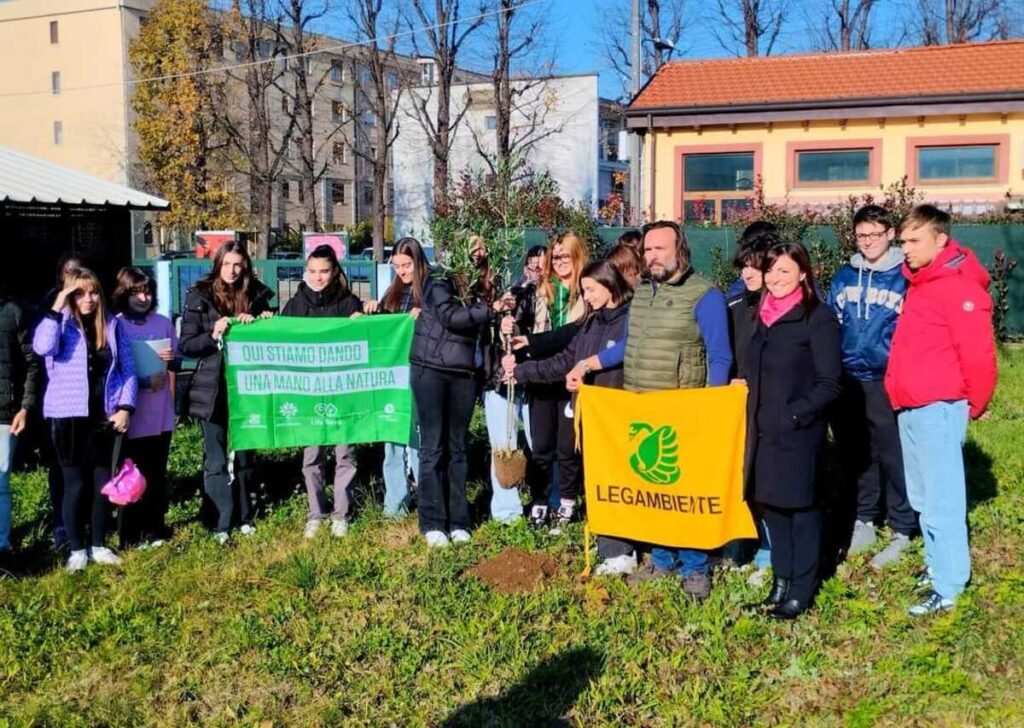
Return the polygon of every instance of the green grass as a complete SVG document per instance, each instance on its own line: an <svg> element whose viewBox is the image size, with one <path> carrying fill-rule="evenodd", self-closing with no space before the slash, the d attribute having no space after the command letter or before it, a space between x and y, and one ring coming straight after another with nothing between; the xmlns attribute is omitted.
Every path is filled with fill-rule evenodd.
<svg viewBox="0 0 1024 728"><path fill-rule="evenodd" d="M172 459L178 532L169 548L127 554L122 567L66 576L40 548L45 535L45 476L34 472L15 477L17 529L33 562L28 576L0 581L0 725L106 726L179 725L331 726L744 725L911 726L1024 725L1024 348L1003 353L1000 385L990 418L972 425L968 451L974 579L955 613L920 622L906 617L919 551L882 576L868 571L865 557L854 558L823 586L815 612L793 624L775 624L740 611L741 604L761 596L736 573L718 574L712 597L700 607L690 604L675 583L652 583L635 590L618 581L579 581L582 558L579 528L556 540L537 536L525 529L484 524L469 546L428 553L410 520L386 524L379 517L380 484L372 477L358 488L359 516L345 541L301 539L304 508L294 454L284 453L268 460L258 536L221 549L196 524L201 450L194 427L180 431ZM539 592L500 596L464 572L511 545L548 551L560 564L560 573ZM375 469L370 449L360 454L367 473Z"/></svg>

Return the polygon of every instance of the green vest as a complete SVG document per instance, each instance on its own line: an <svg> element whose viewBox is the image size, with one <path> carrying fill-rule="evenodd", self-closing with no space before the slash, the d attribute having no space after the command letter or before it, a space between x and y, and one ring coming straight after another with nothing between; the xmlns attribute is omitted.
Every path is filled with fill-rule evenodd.
<svg viewBox="0 0 1024 728"><path fill-rule="evenodd" d="M707 383L707 359L706 348L695 317L695 307L702 297L713 286L691 269L676 284L660 283L656 289L647 281L642 282L638 287L631 303L624 366L624 388L633 391L649 391L682 388L704 387Z"/></svg>

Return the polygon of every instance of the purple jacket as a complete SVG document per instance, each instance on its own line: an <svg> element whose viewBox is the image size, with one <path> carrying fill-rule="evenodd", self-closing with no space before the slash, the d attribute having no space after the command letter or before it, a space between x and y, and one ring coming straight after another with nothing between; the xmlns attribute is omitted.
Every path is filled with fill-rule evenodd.
<svg viewBox="0 0 1024 728"><path fill-rule="evenodd" d="M62 315L51 312L44 316L35 329L32 346L36 354L44 358L49 381L44 395L43 412L45 418L88 417L88 398L87 345L76 321L66 310ZM130 343L122 324L109 316L106 321L106 339L112 355L112 363L106 379L105 396L105 410L108 417L123 407L135 409L138 385Z"/></svg>

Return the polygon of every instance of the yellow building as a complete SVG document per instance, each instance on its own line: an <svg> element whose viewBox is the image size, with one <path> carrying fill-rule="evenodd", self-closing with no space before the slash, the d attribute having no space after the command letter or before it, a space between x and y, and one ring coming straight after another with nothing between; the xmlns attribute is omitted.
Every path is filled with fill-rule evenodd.
<svg viewBox="0 0 1024 728"><path fill-rule="evenodd" d="M136 157L130 123L130 86L125 83L132 77L128 54L129 40L137 36L140 24L157 0L14 0L0 4L0 81L0 144L118 184L138 183L131 168Z"/></svg>
<svg viewBox="0 0 1024 728"><path fill-rule="evenodd" d="M786 202L797 207L830 205L852 194L871 192L905 177L930 200L967 213L991 210L1024 193L1024 41L1013 41L845 53L672 62L662 67L627 109L627 128L644 135L643 212L649 218L720 222L731 213L748 207L759 183L768 202Z"/></svg>

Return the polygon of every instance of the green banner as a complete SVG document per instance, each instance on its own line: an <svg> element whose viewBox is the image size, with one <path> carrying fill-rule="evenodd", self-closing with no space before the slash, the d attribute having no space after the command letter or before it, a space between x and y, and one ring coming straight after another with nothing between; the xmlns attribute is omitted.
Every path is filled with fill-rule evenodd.
<svg viewBox="0 0 1024 728"><path fill-rule="evenodd" d="M409 381L409 354L415 322L408 314L361 316L355 319L278 317L230 327L225 342L229 422L229 448L239 450L378 442L408 443L411 430L413 405Z"/></svg>

